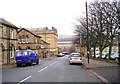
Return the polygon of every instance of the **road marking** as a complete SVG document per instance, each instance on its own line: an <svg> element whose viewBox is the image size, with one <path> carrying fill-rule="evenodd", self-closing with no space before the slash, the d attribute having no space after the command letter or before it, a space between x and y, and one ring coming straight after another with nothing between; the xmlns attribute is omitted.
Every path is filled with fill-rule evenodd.
<svg viewBox="0 0 120 84"><path fill-rule="evenodd" d="M54 65L54 64L58 62L56 60L55 62L49 65L50 66Z"/></svg>
<svg viewBox="0 0 120 84"><path fill-rule="evenodd" d="M51 66L55 64L56 63L53 63L48 66Z"/></svg>
<svg viewBox="0 0 120 84"><path fill-rule="evenodd" d="M57 63L57 61L54 62Z"/></svg>
<svg viewBox="0 0 120 84"><path fill-rule="evenodd" d="M41 72L48 68L49 67L46 67L42 69L37 72Z"/></svg>
<svg viewBox="0 0 120 84"><path fill-rule="evenodd" d="M29 76L19 82L18 84L23 82L32 77L33 76Z"/></svg>

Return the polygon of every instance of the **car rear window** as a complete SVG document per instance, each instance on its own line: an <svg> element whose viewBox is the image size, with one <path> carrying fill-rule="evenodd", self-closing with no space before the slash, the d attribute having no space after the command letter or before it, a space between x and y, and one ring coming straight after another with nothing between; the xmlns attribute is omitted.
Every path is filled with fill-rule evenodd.
<svg viewBox="0 0 120 84"><path fill-rule="evenodd" d="M81 57L81 55L79 54L73 54L70 56L75 57Z"/></svg>
<svg viewBox="0 0 120 84"><path fill-rule="evenodd" d="M19 51L18 53L17 51L17 56L26 56L27 55L27 51Z"/></svg>

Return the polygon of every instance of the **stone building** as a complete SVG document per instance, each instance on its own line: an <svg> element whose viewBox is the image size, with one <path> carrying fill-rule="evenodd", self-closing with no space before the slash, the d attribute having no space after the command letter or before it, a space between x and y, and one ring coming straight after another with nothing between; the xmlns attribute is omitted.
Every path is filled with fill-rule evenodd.
<svg viewBox="0 0 120 84"><path fill-rule="evenodd" d="M58 39L57 28L56 30L53 26L52 29L48 29L47 27L45 28L28 28L28 30L31 30L29 31L34 32L38 35L42 37L42 41L43 40L48 43L50 44L50 56L57 55L58 53L57 43Z"/></svg>
<svg viewBox="0 0 120 84"><path fill-rule="evenodd" d="M18 44L17 49L20 50L24 50L28 49L33 50L36 52L39 57L43 58L48 57L49 53L49 46L50 44L45 41L41 39L42 37L35 34L37 33L34 33L24 28L22 28L18 30Z"/></svg>
<svg viewBox="0 0 120 84"><path fill-rule="evenodd" d="M1 57L0 58L2 58L2 64L16 63L15 62L15 56L16 52L17 40L17 31L18 27L17 27L11 23L2 18L0 18L0 35L1 33L0 37L1 41L0 42L0 48L2 53L1 54L3 55L0 55Z"/></svg>
<svg viewBox="0 0 120 84"><path fill-rule="evenodd" d="M41 58L46 58L50 56L49 53L50 55L50 44L43 40L41 40L41 56L44 56Z"/></svg>
<svg viewBox="0 0 120 84"><path fill-rule="evenodd" d="M35 34L24 28L20 28L22 29L19 29L17 33L18 35L18 44L17 49L20 50L24 50L28 49L33 50L38 54L39 57L41 53L41 49L40 51L41 47L41 36L39 36Z"/></svg>

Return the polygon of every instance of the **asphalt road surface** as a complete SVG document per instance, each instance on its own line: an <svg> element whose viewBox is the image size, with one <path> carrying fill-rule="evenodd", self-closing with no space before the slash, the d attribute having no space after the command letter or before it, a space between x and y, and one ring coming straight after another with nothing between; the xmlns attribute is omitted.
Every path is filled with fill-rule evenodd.
<svg viewBox="0 0 120 84"><path fill-rule="evenodd" d="M88 71L81 67L81 65L69 65L68 56L63 56L65 57L52 58L54 59L46 60L42 60L39 65L29 66L15 67L7 69L3 69L2 72L2 79L3 83L6 82L15 82L19 84L25 82L102 82L102 81L98 79L98 78Z"/></svg>

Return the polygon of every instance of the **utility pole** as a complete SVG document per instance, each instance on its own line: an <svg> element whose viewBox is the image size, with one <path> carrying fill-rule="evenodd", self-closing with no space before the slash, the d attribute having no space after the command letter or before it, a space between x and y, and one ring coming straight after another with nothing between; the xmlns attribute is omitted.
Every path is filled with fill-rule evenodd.
<svg viewBox="0 0 120 84"><path fill-rule="evenodd" d="M88 30L88 14L87 10L88 12L87 5L87 1L86 4L86 22L87 34L87 52L88 64L89 62L89 48L88 35L89 31Z"/></svg>

